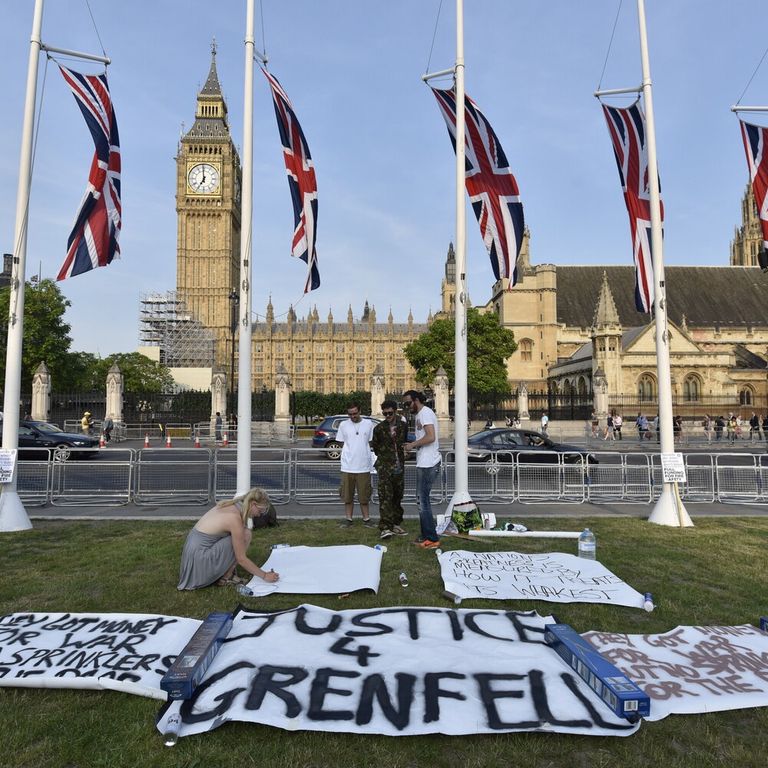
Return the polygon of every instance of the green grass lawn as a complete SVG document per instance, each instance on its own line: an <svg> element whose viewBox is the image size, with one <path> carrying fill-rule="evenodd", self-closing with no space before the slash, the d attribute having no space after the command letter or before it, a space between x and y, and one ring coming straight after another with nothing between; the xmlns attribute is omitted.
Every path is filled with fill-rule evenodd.
<svg viewBox="0 0 768 768"><path fill-rule="evenodd" d="M768 707L705 715L671 716L659 722L644 724L636 735L624 739L547 734L387 737L288 731L245 723L230 723L210 733L182 739L174 749L166 749L153 725L159 702L122 693L0 688L0 766L83 768L93 766L262 766L269 768L312 766L443 766L453 768L492 766L595 768L601 767L764 766L768 763ZM651 525L638 519L600 519L586 520L525 520L529 528L574 530L589 524L598 535L598 559L640 592L652 591L658 608L652 613L619 607L520 601L471 601L470 606L550 612L582 632L592 629L634 633L659 633L681 625L757 623L759 615L767 615L765 553L768 540L768 518L701 519L693 529L679 530ZM190 593L176 591L179 555L190 524L167 522L39 522L31 532L2 534L0 561L0 611L141 612L203 618L212 611L233 609L239 601L233 588L211 588ZM445 605L435 554L415 549L408 539L389 539L383 560L380 594L356 593L348 597L280 595L246 601L249 607L272 610L309 602L336 610L398 605ZM271 543L326 545L377 542L377 532L357 526L341 531L333 521L297 521L256 533L250 556L263 563ZM533 539L471 541L445 538L444 549L496 550L513 549L520 552L575 551L576 541ZM403 590L396 577L405 569L411 585Z"/></svg>

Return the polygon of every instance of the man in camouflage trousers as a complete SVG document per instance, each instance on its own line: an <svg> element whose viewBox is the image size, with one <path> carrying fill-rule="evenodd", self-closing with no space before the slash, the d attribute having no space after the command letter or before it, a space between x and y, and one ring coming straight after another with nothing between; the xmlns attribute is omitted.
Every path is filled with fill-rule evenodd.
<svg viewBox="0 0 768 768"><path fill-rule="evenodd" d="M370 445L377 457L375 466L378 476L378 488L380 511L380 538L385 539L395 535L406 536L407 532L401 527L403 516L402 500L404 491L404 454L403 447L407 440L408 430L407 424L397 413L397 404L391 400L385 400L381 406L385 420L374 427Z"/></svg>

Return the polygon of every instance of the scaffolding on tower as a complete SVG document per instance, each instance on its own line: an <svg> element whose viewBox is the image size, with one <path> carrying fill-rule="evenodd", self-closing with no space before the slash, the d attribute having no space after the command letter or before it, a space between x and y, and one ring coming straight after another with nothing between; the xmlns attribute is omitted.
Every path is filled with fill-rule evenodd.
<svg viewBox="0 0 768 768"><path fill-rule="evenodd" d="M159 347L159 362L170 368L199 367L208 369L214 366L215 344L215 334L199 321L187 307L183 294L175 291L170 291L163 293L155 292L141 295L140 300L139 331L139 340L141 345L149 347Z"/></svg>

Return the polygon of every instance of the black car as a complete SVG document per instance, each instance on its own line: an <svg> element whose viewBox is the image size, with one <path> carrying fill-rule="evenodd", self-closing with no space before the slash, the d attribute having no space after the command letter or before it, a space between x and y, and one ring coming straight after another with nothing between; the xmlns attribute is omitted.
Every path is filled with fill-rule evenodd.
<svg viewBox="0 0 768 768"><path fill-rule="evenodd" d="M597 459L585 449L575 446L556 442L539 432L521 429L493 428L473 434L468 439L468 461L486 461L495 455L498 462L511 462L516 455L525 452L520 461L529 462L556 462L558 457L553 454L563 454L564 463L578 464L585 458L588 463L593 464L598 463Z"/></svg>
<svg viewBox="0 0 768 768"><path fill-rule="evenodd" d="M18 433L19 458L46 458L50 455L54 461L65 461L72 457L86 457L94 455L98 450L99 440L84 434L68 433L64 432L56 425L48 422L25 420L20 422Z"/></svg>

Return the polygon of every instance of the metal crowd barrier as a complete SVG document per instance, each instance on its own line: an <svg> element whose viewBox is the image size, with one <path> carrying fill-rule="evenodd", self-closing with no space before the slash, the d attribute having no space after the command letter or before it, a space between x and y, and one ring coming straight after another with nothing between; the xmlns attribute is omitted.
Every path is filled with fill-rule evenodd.
<svg viewBox="0 0 768 768"><path fill-rule="evenodd" d="M269 449L251 449L251 464L250 483L251 487L260 487L266 489L273 504L287 503L291 499L292 485L292 463L290 450L277 448ZM215 453L213 488L215 500L235 497L237 482L237 449L219 449Z"/></svg>
<svg viewBox="0 0 768 768"><path fill-rule="evenodd" d="M148 448L139 450L135 459L136 477L133 501L138 505L146 505L207 504L211 497L212 453L209 449L181 448Z"/></svg>
<svg viewBox="0 0 768 768"><path fill-rule="evenodd" d="M132 499L132 480L135 463L135 451L128 449L106 449L97 462L88 459L86 455L94 453L91 449L79 449L73 448L67 461L51 461L50 482L50 503L55 506L112 506L128 504Z"/></svg>
<svg viewBox="0 0 768 768"><path fill-rule="evenodd" d="M115 506L133 502L139 505L201 505L235 495L237 483L237 448L163 448L131 450L110 445L89 461L87 449L72 449L68 460L61 461L50 452L48 460L25 460L22 449L18 466L18 491L25 504L36 506ZM469 462L468 481L470 496L481 504L520 503L649 503L658 497L663 482L659 454L607 452L593 452L594 463L584 457L552 452L525 451L517 453L499 453L484 462ZM275 448L252 448L250 485L264 487L277 505L292 500L305 504L339 503L340 461L328 459L323 449ZM768 504L768 454L685 454L687 481L678 486L683 500L692 503ZM455 489L455 462L452 450L445 453L440 474L433 486L432 497L436 504L450 498ZM405 465L405 503L416 502L417 471L413 460ZM373 474L374 498L376 502L377 476Z"/></svg>

